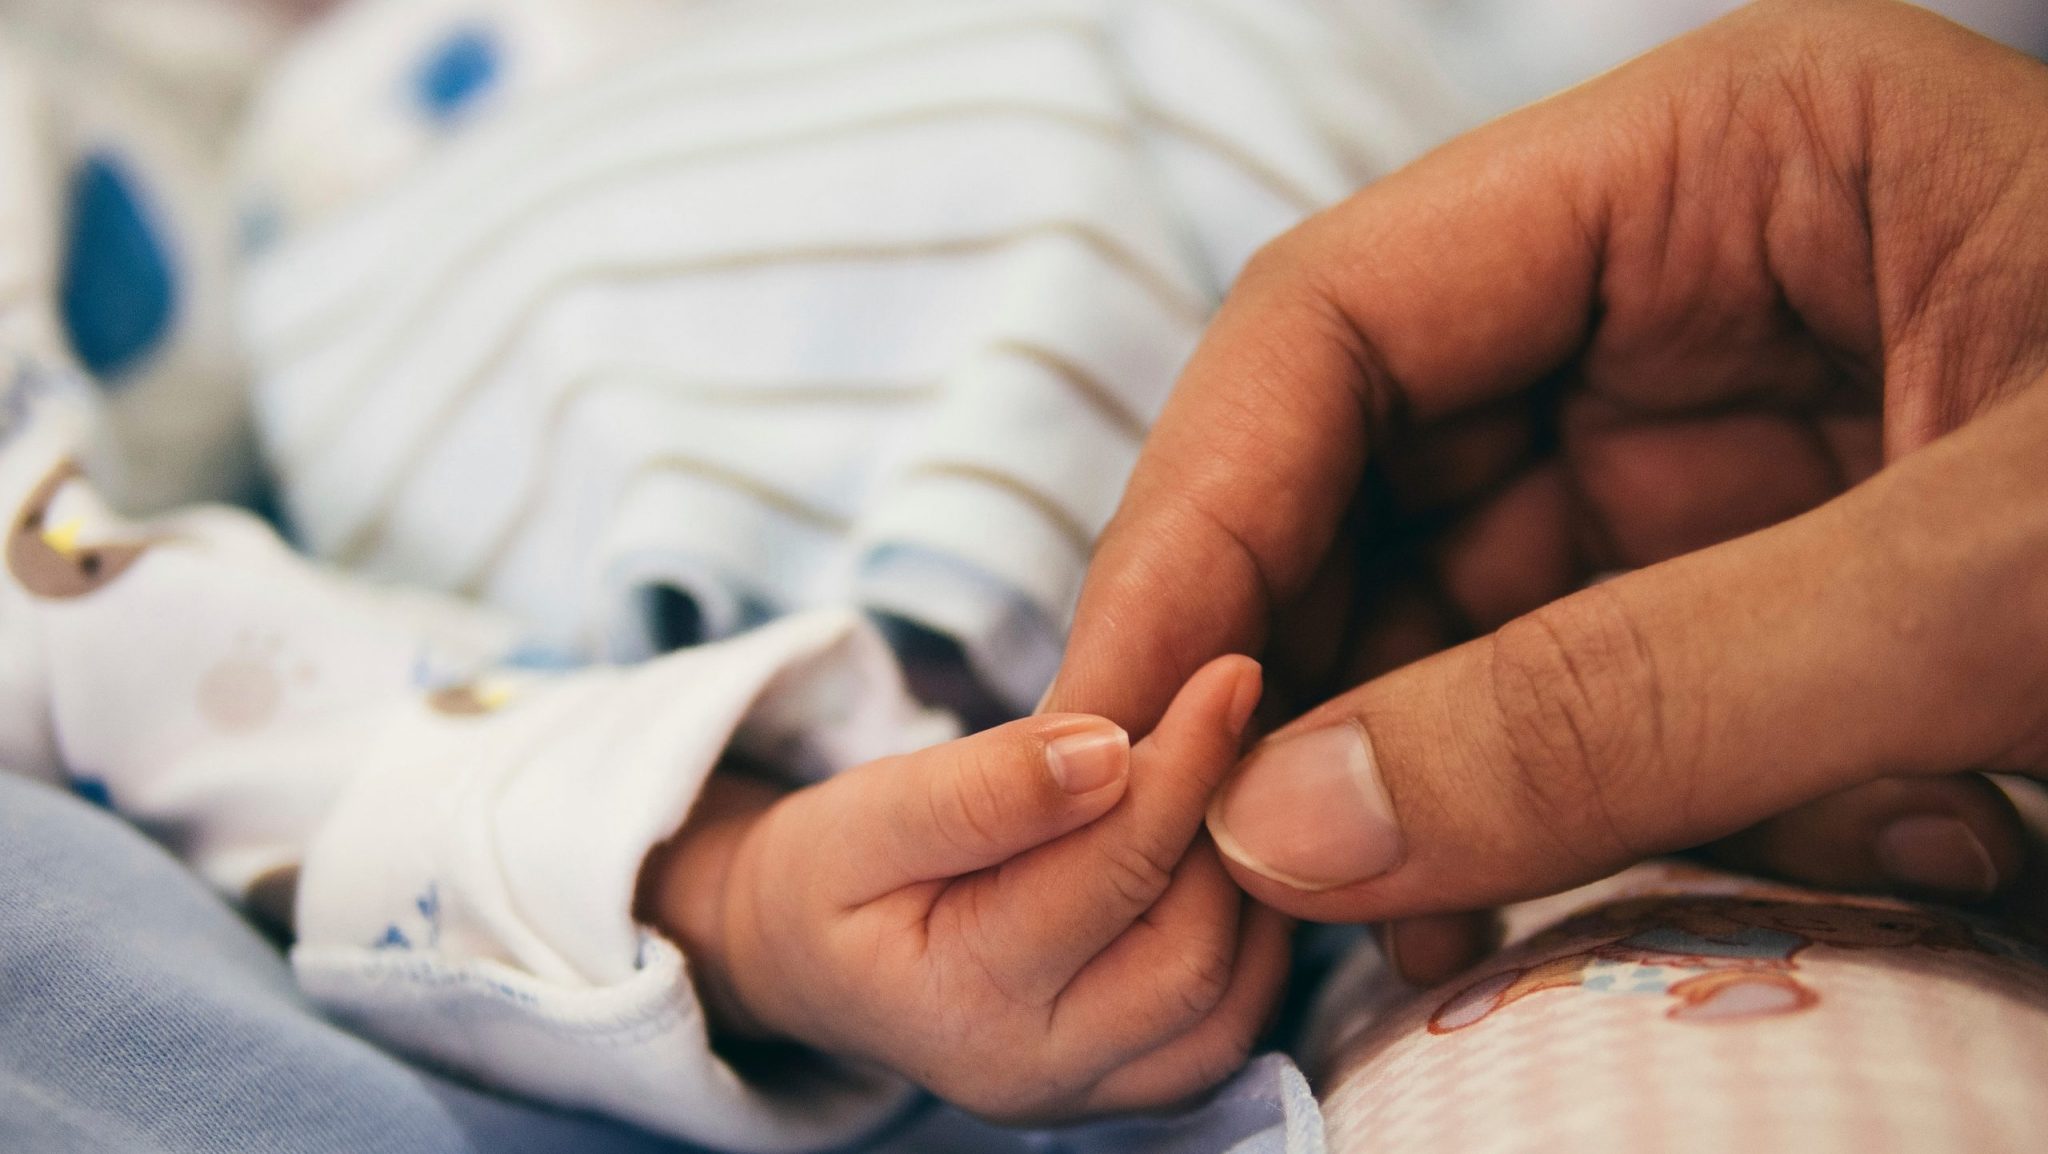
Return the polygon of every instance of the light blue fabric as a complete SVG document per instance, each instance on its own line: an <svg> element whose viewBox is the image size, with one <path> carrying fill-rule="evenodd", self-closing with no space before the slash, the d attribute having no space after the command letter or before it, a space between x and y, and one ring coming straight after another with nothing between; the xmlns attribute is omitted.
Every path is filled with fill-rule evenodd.
<svg viewBox="0 0 2048 1154"><path fill-rule="evenodd" d="M618 1126L505 1101L408 1066L326 1022L299 997L279 952L149 839L79 798L0 772L0 1151L42 1154L298 1154L687 1154L693 1149ZM932 1103L914 1112L868 1146L874 1154L1321 1154L1321 1124L1306 1084L1288 1059L1275 1055L1258 1060L1205 1106L1173 1118L1128 1120L1032 1134L1001 1130Z"/></svg>
<svg viewBox="0 0 2048 1154"><path fill-rule="evenodd" d="M1256 1060L1202 1106L1174 1117L1115 1120L1057 1130L1021 1132L998 1129L949 1109L934 1107L883 1137L866 1154L1324 1154L1321 1116L1306 1081L1286 1056L1271 1053Z"/></svg>
<svg viewBox="0 0 2048 1154"><path fill-rule="evenodd" d="M353 1154L650 1154L687 1149L624 1129L505 1102L407 1067L323 1020L298 996L280 954L156 845L101 810L42 785L0 773L0 1150L54 1154L194 1154L330 1152Z"/></svg>

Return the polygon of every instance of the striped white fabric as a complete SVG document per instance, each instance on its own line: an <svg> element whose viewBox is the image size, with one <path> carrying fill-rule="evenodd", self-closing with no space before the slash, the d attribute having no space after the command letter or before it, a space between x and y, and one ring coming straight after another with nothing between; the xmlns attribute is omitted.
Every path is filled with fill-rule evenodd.
<svg viewBox="0 0 2048 1154"><path fill-rule="evenodd" d="M261 104L246 163L252 211L281 235L254 263L243 293L246 334L259 368L258 414L295 523L314 552L372 571L480 596L531 619L555 645L631 658L658 647L647 591L671 588L693 600L711 637L799 608L849 604L904 617L957 639L988 686L1014 708L1028 707L1051 676L1083 569L1150 424L1227 283L1261 242L1459 127L1458 106L1391 34L1334 0L712 0L366 0L311 37Z"/></svg>

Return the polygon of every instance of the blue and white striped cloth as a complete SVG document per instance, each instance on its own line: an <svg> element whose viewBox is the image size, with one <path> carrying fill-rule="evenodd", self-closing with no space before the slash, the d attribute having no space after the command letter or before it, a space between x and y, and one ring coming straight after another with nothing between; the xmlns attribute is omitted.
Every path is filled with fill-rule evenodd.
<svg viewBox="0 0 2048 1154"><path fill-rule="evenodd" d="M293 521L312 550L351 566L475 595L535 621L554 645L632 658L659 648L649 593L680 592L712 638L809 606L850 605L902 618L956 640L983 681L1010 710L1028 709L1053 673L1083 569L1146 433L1225 287L1259 244L1453 130L1458 106L1404 42L1321 0L733 0L656 5L623 0L369 0L345 10L286 63L258 109L247 155L249 210L277 239L254 260L243 297L262 427Z"/></svg>

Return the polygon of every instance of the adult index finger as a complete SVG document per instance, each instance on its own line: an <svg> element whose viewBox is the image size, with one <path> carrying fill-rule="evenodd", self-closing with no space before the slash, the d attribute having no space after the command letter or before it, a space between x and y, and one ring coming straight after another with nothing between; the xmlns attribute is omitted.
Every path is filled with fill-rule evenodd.
<svg viewBox="0 0 2048 1154"><path fill-rule="evenodd" d="M1655 145L1617 149L1618 119L1653 121L1627 87L1590 89L1519 113L1451 144L1276 240L1252 261L1214 321L1153 431L1085 583L1067 656L1047 707L1100 713L1140 733L1155 723L1176 689L1205 661L1228 652L1259 652L1273 611L1300 593L1320 564L1356 490L1370 451L1407 422L1429 420L1529 387L1569 359L1586 339L1597 301L1604 197L1619 189L1652 194L1665 180Z"/></svg>

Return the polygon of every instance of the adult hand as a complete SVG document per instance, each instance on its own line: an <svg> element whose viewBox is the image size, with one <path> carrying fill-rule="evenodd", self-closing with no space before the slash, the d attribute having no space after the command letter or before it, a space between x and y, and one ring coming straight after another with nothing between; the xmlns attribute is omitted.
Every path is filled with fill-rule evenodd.
<svg viewBox="0 0 2048 1154"><path fill-rule="evenodd" d="M1835 886L1896 886L1977 899L2017 877L2025 853L2011 803L1977 771L2043 772L2048 745L2048 68L1904 4L1841 1L1760 4L1602 78L1466 136L1277 240L1248 267L1162 416L1092 567L1051 708L1101 713L1142 732L1196 667L1226 651L1264 653L1270 690L1316 706L1255 748L1211 810L1211 828L1249 892L1284 911L1317 919L1380 920L1474 909L1572 886L1651 854L1718 840L1749 863ZM1474 945L1466 922L1412 922L1399 951L1410 976L1434 976Z"/></svg>

